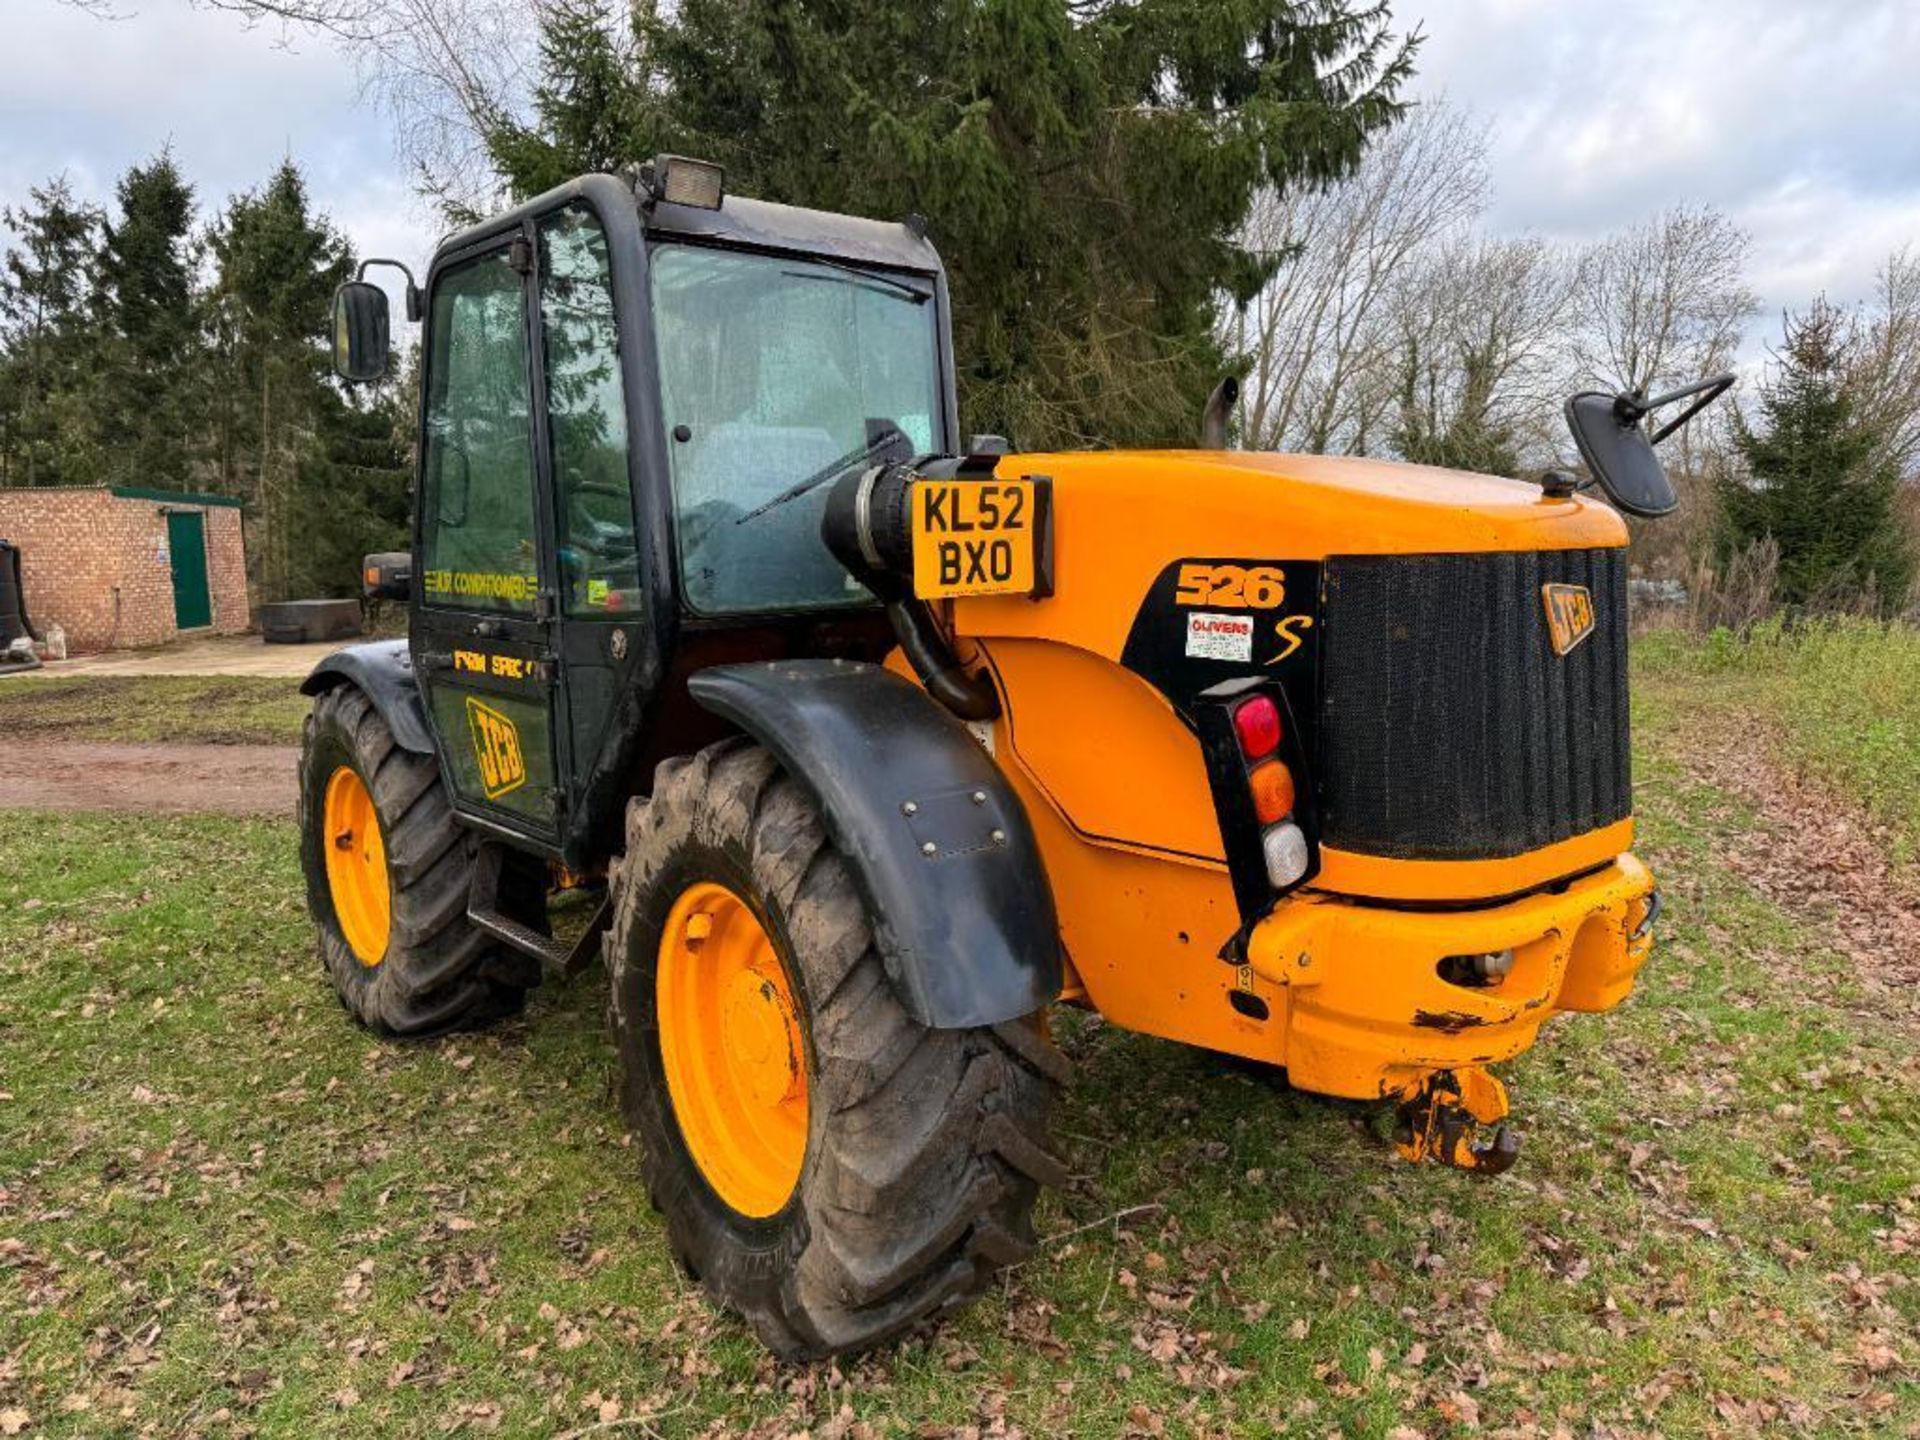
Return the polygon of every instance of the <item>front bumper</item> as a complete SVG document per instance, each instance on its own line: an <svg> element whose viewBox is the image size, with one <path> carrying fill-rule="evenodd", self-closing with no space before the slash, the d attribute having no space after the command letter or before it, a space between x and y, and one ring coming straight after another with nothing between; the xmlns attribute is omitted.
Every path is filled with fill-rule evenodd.
<svg viewBox="0 0 1920 1440"><path fill-rule="evenodd" d="M1484 1068L1529 1049L1546 1019L1557 1011L1605 1011L1623 1000L1652 947L1653 877L1635 857L1625 854L1558 890L1483 909L1419 911L1358 904L1314 892L1297 895L1254 928L1245 955L1256 976L1286 991L1285 1067L1295 1087L1337 1097L1413 1102L1431 1093L1436 1080L1450 1075L1474 1119L1489 1124L1505 1112L1504 1092ZM1439 974L1444 957L1512 950L1513 968L1499 983L1483 988L1450 983Z"/></svg>

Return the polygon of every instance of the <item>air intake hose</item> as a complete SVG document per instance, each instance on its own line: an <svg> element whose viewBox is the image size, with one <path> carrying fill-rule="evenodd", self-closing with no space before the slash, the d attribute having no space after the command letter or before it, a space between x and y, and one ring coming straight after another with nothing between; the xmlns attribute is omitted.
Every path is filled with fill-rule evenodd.
<svg viewBox="0 0 1920 1440"><path fill-rule="evenodd" d="M997 697L989 680L966 671L925 603L912 590L911 486L916 476L911 463L876 466L838 482L830 494L820 523L823 540L835 557L885 604L900 648L929 693L958 718L971 721L993 719L1000 713Z"/></svg>

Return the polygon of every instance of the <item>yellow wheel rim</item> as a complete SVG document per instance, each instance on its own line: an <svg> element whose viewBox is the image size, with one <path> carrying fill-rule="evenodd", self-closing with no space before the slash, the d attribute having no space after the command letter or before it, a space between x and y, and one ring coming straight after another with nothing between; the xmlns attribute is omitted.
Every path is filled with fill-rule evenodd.
<svg viewBox="0 0 1920 1440"><path fill-rule="evenodd" d="M349 766L341 766L329 777L323 803L323 843L329 889L340 931L360 963L370 967L382 963L388 947L391 922L391 894L383 839L372 797L360 775Z"/></svg>
<svg viewBox="0 0 1920 1440"><path fill-rule="evenodd" d="M808 1126L808 1084L803 1033L789 977L768 933L746 903L723 885L700 881L683 892L671 910L660 943L657 973L658 1034L667 1087L679 1128L695 1164L720 1199L742 1215L761 1219L779 1212L794 1191L805 1156Z"/></svg>

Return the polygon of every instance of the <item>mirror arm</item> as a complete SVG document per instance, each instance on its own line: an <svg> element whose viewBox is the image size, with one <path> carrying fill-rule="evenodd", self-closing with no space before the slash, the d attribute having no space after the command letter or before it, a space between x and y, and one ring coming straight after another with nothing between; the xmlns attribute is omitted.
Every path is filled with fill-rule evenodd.
<svg viewBox="0 0 1920 1440"><path fill-rule="evenodd" d="M404 293L406 318L411 323L418 323L424 316L423 295L409 267L401 261L376 257L363 260L359 265L354 278L363 282L369 269L380 265L399 270L406 278L406 288Z"/></svg>
<svg viewBox="0 0 1920 1440"><path fill-rule="evenodd" d="M1712 403L1735 383L1736 377L1731 373L1724 373L1681 388L1646 403L1645 409L1650 410L1695 395L1699 396L1679 416L1663 426L1650 437L1650 443L1656 446L1682 427L1695 415Z"/></svg>
<svg viewBox="0 0 1920 1440"><path fill-rule="evenodd" d="M1734 384L1737 377L1729 372L1707 378L1648 399L1640 389L1619 392L1612 401L1615 418L1624 426L1636 426L1652 411L1695 395L1701 396L1677 418L1669 422L1650 437L1650 444L1657 445L1680 428Z"/></svg>

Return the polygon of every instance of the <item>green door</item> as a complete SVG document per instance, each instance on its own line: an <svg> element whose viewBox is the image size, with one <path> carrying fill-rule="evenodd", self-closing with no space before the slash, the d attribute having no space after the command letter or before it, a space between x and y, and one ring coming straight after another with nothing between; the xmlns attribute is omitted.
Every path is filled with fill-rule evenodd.
<svg viewBox="0 0 1920 1440"><path fill-rule="evenodd" d="M174 511L166 514L177 630L185 630L208 627L213 621L209 586L203 513Z"/></svg>

